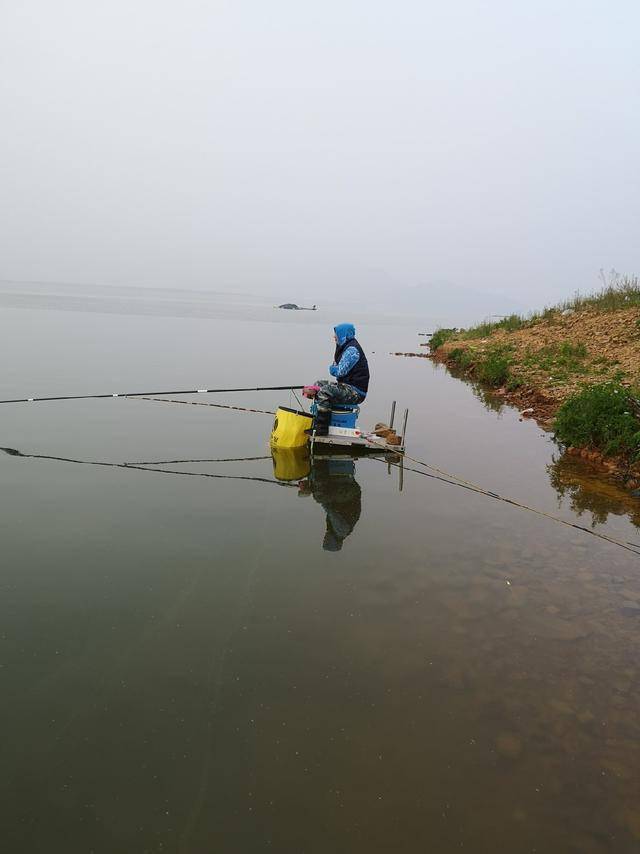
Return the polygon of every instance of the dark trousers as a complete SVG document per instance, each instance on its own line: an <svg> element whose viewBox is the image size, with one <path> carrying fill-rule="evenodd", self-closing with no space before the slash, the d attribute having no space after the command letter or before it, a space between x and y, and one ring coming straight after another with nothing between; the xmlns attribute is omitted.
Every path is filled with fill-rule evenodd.
<svg viewBox="0 0 640 854"><path fill-rule="evenodd" d="M358 392L351 386L341 383L337 383L324 380L319 380L315 383L320 387L316 397L318 410L323 411L330 411L333 404L352 405L358 404L362 399Z"/></svg>

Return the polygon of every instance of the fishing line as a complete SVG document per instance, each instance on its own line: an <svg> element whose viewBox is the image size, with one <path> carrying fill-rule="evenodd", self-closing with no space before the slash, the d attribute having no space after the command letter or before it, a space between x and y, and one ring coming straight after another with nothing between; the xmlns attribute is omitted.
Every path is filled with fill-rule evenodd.
<svg viewBox="0 0 640 854"><path fill-rule="evenodd" d="M109 467L139 471L150 472L216 479L240 480L261 482L279 486L297 489L297 485L275 479L256 476L237 476L198 472L194 472L148 467L142 464L122 463L115 463L104 461L85 460L48 455L34 454L26 454L16 449L4 447L0 449L10 456L33 459L40 459L84 465L103 467Z"/></svg>
<svg viewBox="0 0 640 854"><path fill-rule="evenodd" d="M279 391L295 389L300 390L305 387L301 385L280 385L282 386L237 388L228 388L196 389L161 391L154 391L119 393L108 393L58 396L32 397L0 400L0 404L5 404L31 402L60 401L91 399L123 398L140 397L152 397L160 395L202 394L265 391Z"/></svg>
<svg viewBox="0 0 640 854"><path fill-rule="evenodd" d="M272 459L271 455L258 456L235 458L210 458L188 459L180 459L153 461L142 461L126 462L122 464L127 467L140 466L151 466L177 464L200 463L212 463L235 462L255 461L268 460Z"/></svg>
<svg viewBox="0 0 640 854"><path fill-rule="evenodd" d="M145 397L136 398L136 399L157 402L199 406L219 408L234 410L253 413L275 415L275 411L270 411L246 407L231 405L218 404L195 401L181 400L163 398ZM130 395L127 399L133 399Z"/></svg>
<svg viewBox="0 0 640 854"><path fill-rule="evenodd" d="M183 471L157 468L148 468L141 466L122 465L123 468L132 469L141 471L197 477L216 479L239 480L260 482L289 488L298 489L297 484L293 484L274 479L256 476L242 476L224 475L208 473Z"/></svg>
<svg viewBox="0 0 640 854"><path fill-rule="evenodd" d="M411 457L402 451L397 451L396 454L439 474L434 474L410 467L404 467L405 471L409 471L479 494L487 496L499 501L533 513L563 525L586 533L617 546L640 557L640 551L634 548L626 541L622 541L573 522L568 521L542 510L525 504L486 489L477 484L472 483L418 459ZM398 466L399 463L387 463Z"/></svg>
<svg viewBox="0 0 640 854"><path fill-rule="evenodd" d="M302 403L298 397L298 396L293 388L292 387L291 391L297 402L300 409L304 411L304 408Z"/></svg>

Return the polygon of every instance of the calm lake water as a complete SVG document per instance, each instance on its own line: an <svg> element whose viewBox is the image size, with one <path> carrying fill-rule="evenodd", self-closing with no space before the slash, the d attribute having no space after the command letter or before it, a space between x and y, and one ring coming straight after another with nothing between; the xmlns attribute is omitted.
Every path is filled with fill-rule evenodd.
<svg viewBox="0 0 640 854"><path fill-rule="evenodd" d="M397 469L373 459L316 462L303 485L276 481L268 444L271 415L128 399L3 406L1 446L32 457L0 452L2 757L3 849L12 854L277 851L283 854L370 854L374 852L637 852L640 846L640 558L579 531L407 470L401 492ZM416 351L429 320L373 317L347 308L306 313L278 312L251 299L184 293L97 289L88 298L71 289L3 287L0 297L1 397L221 386L300 384L324 376L332 354L331 325L344 320L355 322L372 367L372 390L360 417L364 427L386 418L392 398L409 408L408 453L496 491L625 541L640 543L635 502L559 456L549 436L511 410L493 411L473 389L425 360L393 357L389 351ZM216 397L214 401L265 409L296 402L285 392ZM99 463L151 463L142 469L95 465Z"/></svg>

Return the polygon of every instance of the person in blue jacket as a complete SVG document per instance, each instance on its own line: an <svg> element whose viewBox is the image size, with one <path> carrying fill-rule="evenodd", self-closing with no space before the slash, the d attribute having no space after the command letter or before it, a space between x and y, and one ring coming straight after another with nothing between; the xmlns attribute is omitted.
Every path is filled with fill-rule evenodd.
<svg viewBox="0 0 640 854"><path fill-rule="evenodd" d="M331 413L332 404L358 404L364 401L367 395L370 377L367 357L355 337L355 327L347 322L334 326L334 337L336 345L333 362L328 371L337 381L318 380L316 384L319 388L316 399L317 407L314 428L317 436L327 435Z"/></svg>

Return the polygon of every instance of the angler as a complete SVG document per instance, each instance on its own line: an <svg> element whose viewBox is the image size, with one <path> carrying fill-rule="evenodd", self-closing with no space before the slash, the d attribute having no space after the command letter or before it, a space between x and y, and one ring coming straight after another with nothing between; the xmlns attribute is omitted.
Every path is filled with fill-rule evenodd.
<svg viewBox="0 0 640 854"><path fill-rule="evenodd" d="M367 432L358 428L357 421L360 411L360 404L366 399L369 388L370 374L367 357L355 336L355 329L352 324L344 323L334 327L335 350L333 363L329 367L329 372L337 381L320 380L303 388L303 396L313 401L309 412L281 406L277 409L270 441L272 448L287 449L309 446L312 453L359 450L363 452L386 453L404 452L404 434L409 410L405 411L402 435L398 435L393 428L395 401L392 406L389 424L377 423L373 429Z"/></svg>
<svg viewBox="0 0 640 854"><path fill-rule="evenodd" d="M355 327L349 323L343 323L334 327L335 350L333 363L329 366L329 373L338 381L317 380L316 409L314 428L316 436L326 436L328 433L332 407L337 405L343 407L356 406L365 400L368 390L370 376L367 358L361 346L355 337Z"/></svg>

